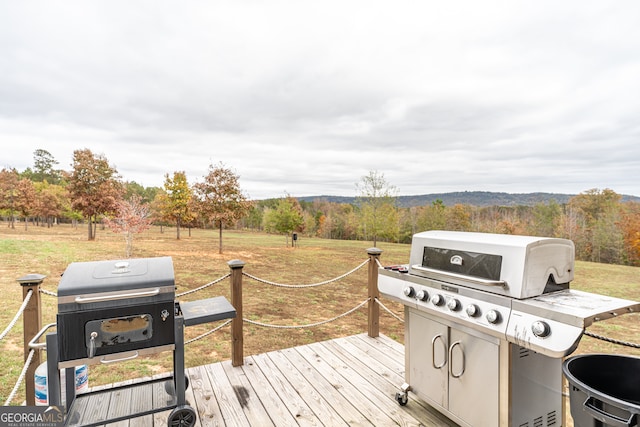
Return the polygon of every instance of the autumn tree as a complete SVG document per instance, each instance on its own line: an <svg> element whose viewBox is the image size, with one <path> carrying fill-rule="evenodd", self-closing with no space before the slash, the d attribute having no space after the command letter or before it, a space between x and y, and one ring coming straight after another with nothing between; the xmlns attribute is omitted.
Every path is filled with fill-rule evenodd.
<svg viewBox="0 0 640 427"><path fill-rule="evenodd" d="M365 238L370 237L373 241L373 246L376 246L378 237L384 237L393 239L397 237L398 229L398 222L396 206L397 190L394 186L387 182L382 172L375 171L370 171L368 175L362 176L360 181L356 183L357 199L357 203L360 209L362 233Z"/></svg>
<svg viewBox="0 0 640 427"><path fill-rule="evenodd" d="M628 202L623 205L621 215L622 216L621 225L626 257L626 261L629 265L640 266L640 203Z"/></svg>
<svg viewBox="0 0 640 427"><path fill-rule="evenodd" d="M246 196L242 192L239 183L239 176L220 162L217 166L210 165L208 173L204 178L204 181L194 184L193 188L194 194L194 204L198 212L203 219L211 223L219 229L219 253L222 254L222 231L225 224L230 225L234 223L247 214L250 206Z"/></svg>
<svg viewBox="0 0 640 427"><path fill-rule="evenodd" d="M9 219L9 227L13 229L15 226L15 217L17 198L19 175L15 169L9 169L3 168L0 172L0 210L6 211L6 214Z"/></svg>
<svg viewBox="0 0 640 427"><path fill-rule="evenodd" d="M73 209L80 211L88 221L88 240L95 240L96 224L101 215L116 213L118 206L118 202L122 199L123 187L116 169L110 165L107 159L102 155L95 155L88 149L74 151L72 169L70 174L68 188Z"/></svg>
<svg viewBox="0 0 640 427"><path fill-rule="evenodd" d="M49 184L46 180L39 183L34 184L36 189L36 205L35 209L36 215L41 218L50 228L56 218L62 216L65 212L70 210L70 202L65 188L59 185Z"/></svg>
<svg viewBox="0 0 640 427"><path fill-rule="evenodd" d="M188 223L193 219L194 215L191 208L192 195L192 191L188 183L185 171L173 172L173 178L169 174L165 174L164 191L159 194L159 207L163 218L176 224L176 239L180 240L180 232L182 224Z"/></svg>
<svg viewBox="0 0 640 427"><path fill-rule="evenodd" d="M105 220L110 229L117 233L122 233L125 239L126 246L125 251L126 258L131 257L133 246L133 236L150 228L151 222L149 205L142 202L141 196L135 195L128 200L121 199L116 204L116 216Z"/></svg>
<svg viewBox="0 0 640 427"><path fill-rule="evenodd" d="M274 232L285 235L286 239L286 245L289 246L289 237L293 231L300 231L304 221L301 207L298 200L288 195L279 200L275 208L266 211L264 217L264 227L266 232Z"/></svg>
<svg viewBox="0 0 640 427"><path fill-rule="evenodd" d="M19 180L16 189L16 197L15 210L24 218L26 231L28 227L29 217L35 214L36 210L36 191L33 182L26 178Z"/></svg>
<svg viewBox="0 0 640 427"><path fill-rule="evenodd" d="M591 189L571 198L568 203L569 207L574 209L579 215L578 219L579 223L578 228L579 232L573 239L576 246L576 253L579 258L590 261L612 263L619 262L623 244L623 237L620 229L617 225L619 218L619 204L621 196L609 189Z"/></svg>

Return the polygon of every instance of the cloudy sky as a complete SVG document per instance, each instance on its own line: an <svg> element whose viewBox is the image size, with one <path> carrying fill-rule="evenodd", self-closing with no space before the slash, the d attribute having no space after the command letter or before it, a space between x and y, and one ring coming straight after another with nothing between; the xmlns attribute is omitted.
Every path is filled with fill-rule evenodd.
<svg viewBox="0 0 640 427"><path fill-rule="evenodd" d="M33 165L33 151L45 148L59 161L59 168L70 170L73 150L87 148L106 157L126 180L161 187L166 173L185 171L191 183L200 180L211 164L222 163L238 172L241 186L250 198L320 195L355 196L355 184L370 171L377 170L404 195L457 191L552 192L575 194L593 188L609 188L619 193L640 196L640 3L636 0L604 1L434 1L269 0L265 1L0 1L0 166L22 170Z"/></svg>

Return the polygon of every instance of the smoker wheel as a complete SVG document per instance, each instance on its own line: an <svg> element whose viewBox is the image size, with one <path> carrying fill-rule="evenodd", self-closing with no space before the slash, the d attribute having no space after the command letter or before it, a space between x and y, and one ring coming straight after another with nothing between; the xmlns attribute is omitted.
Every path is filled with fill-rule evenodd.
<svg viewBox="0 0 640 427"><path fill-rule="evenodd" d="M187 405L181 405L173 409L170 414L168 420L168 427L180 427L184 426L189 427L194 427L196 420L196 414L194 410L191 406Z"/></svg>
<svg viewBox="0 0 640 427"><path fill-rule="evenodd" d="M400 406L404 406L407 404L408 400L408 394L406 393L397 392L395 396L396 401L398 402Z"/></svg>
<svg viewBox="0 0 640 427"><path fill-rule="evenodd" d="M175 377L173 381L166 381L164 386L165 388L166 393L170 395L175 395ZM185 384L185 389L186 391L189 387L189 379L185 372L185 378L184 376Z"/></svg>

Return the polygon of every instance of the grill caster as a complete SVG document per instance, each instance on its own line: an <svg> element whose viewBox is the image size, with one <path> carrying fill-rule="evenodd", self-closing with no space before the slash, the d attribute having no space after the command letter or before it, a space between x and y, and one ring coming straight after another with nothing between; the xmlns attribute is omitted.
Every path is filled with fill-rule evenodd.
<svg viewBox="0 0 640 427"><path fill-rule="evenodd" d="M398 402L400 406L404 406L407 404L408 400L408 394L406 393L397 392L395 396L396 401Z"/></svg>
<svg viewBox="0 0 640 427"><path fill-rule="evenodd" d="M168 420L168 427L194 427L196 420L196 414L194 410L191 406L187 405L181 405L173 409L170 414Z"/></svg>
<svg viewBox="0 0 640 427"><path fill-rule="evenodd" d="M410 385L406 383L403 383L401 387L401 392L397 392L395 396L396 401L398 402L400 406L405 406L408 402L408 393L411 389Z"/></svg>

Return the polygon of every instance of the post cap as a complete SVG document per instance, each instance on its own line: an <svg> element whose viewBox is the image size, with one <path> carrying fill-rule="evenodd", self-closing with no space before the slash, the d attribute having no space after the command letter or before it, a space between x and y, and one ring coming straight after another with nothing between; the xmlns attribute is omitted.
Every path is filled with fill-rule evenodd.
<svg viewBox="0 0 640 427"><path fill-rule="evenodd" d="M383 250L373 247L367 249L367 253L370 255L380 255L383 251Z"/></svg>
<svg viewBox="0 0 640 427"><path fill-rule="evenodd" d="M227 263L231 269L243 268L245 264L245 262L241 260L236 259L234 260L228 261L228 263Z"/></svg>
<svg viewBox="0 0 640 427"><path fill-rule="evenodd" d="M46 277L45 275L37 274L29 274L27 275L22 277L16 280L20 283L21 286L28 286L37 285L41 284Z"/></svg>

